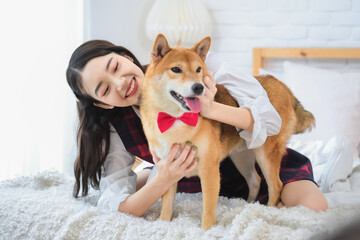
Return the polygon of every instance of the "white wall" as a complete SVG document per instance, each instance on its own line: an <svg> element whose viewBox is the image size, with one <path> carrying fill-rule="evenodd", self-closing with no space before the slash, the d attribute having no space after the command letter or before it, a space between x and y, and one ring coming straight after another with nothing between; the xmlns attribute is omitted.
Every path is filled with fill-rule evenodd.
<svg viewBox="0 0 360 240"><path fill-rule="evenodd" d="M74 50L83 40L83 0L75 0L51 1L45 0L0 1L0 27L1 31L0 46L1 91L0 98L1 106L0 129L0 180L20 175L26 175L49 169L53 169L72 174L73 162L76 156L75 126L76 112L75 98L66 81L65 72L71 55Z"/></svg>
<svg viewBox="0 0 360 240"><path fill-rule="evenodd" d="M124 46L134 53L141 63L146 64L149 62L149 55L152 45L152 41L146 38L144 24L153 0L109 0L90 0L84 1L85 29L84 40L99 39L107 40L115 44Z"/></svg>
<svg viewBox="0 0 360 240"><path fill-rule="evenodd" d="M252 48L257 47L360 47L360 0L256 0L252 1L240 0L225 0L221 1L213 0L204 0L210 10L215 24L215 30L213 34L213 50L221 54L222 58L236 63L245 71L251 74L252 52ZM325 61L326 66L335 65L339 63L344 64L346 60ZM360 67L359 61L355 61L353 67ZM275 60L273 66L268 67L279 67ZM316 59L313 63L318 64Z"/></svg>
<svg viewBox="0 0 360 240"><path fill-rule="evenodd" d="M210 12L214 23L214 30L212 36L212 50L218 53L223 60L230 61L239 66L244 72L251 73L252 57L252 47L360 47L360 0L220 0L203 0ZM145 19L154 0L108 0L102 1L92 0L87 2L85 11L87 26L85 39L101 38L109 40L117 44L127 47L135 53L143 63L148 63L149 55L153 41L146 38L144 28ZM327 66L338 65L348 65L352 68L360 68L359 60L350 62L338 60L333 62L326 61ZM275 68L280 66L276 61L272 63Z"/></svg>

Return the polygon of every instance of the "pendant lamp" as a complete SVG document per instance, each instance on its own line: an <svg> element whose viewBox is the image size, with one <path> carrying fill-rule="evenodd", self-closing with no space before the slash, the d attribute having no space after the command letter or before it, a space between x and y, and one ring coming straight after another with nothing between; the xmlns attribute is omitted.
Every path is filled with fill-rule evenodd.
<svg viewBox="0 0 360 240"><path fill-rule="evenodd" d="M201 0L156 0L153 5L146 20L146 34L153 42L159 33L163 33L171 45L191 46L205 37L210 35L212 30L212 24L209 12Z"/></svg>

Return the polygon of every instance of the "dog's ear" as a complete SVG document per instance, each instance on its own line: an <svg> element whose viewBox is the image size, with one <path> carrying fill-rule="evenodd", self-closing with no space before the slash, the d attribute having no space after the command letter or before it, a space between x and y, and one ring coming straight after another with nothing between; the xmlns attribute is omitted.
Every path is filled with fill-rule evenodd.
<svg viewBox="0 0 360 240"><path fill-rule="evenodd" d="M171 48L168 43L168 42L163 34L158 34L158 35L153 46L151 56L151 63L155 63L161 60L165 55L165 54L171 50Z"/></svg>
<svg viewBox="0 0 360 240"><path fill-rule="evenodd" d="M205 62L206 57L210 47L211 42L211 38L208 36L207 36L196 44L192 49L199 54L199 55L204 62Z"/></svg>

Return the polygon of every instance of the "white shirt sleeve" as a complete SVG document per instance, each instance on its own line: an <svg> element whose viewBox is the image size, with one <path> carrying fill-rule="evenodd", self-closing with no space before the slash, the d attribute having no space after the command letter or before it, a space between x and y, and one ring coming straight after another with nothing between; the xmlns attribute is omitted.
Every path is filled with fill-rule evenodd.
<svg viewBox="0 0 360 240"><path fill-rule="evenodd" d="M280 130L282 122L281 118L269 100L266 92L259 82L252 76L241 73L238 68L228 63L220 63L212 52L207 55L206 63L209 70L214 72L214 78L217 84L221 84L225 86L238 103L240 107L250 109L254 120L253 132L245 130L241 131L239 135L245 140L248 148L250 149L260 147L265 141L267 137L278 134Z"/></svg>
<svg viewBox="0 0 360 240"><path fill-rule="evenodd" d="M110 131L110 146L109 153L106 159L104 164L105 170L102 175L100 182L100 189L101 195L98 201L97 205L98 209L102 210L113 211L118 211L119 204L123 201L130 195L136 192L136 181L137 175L132 171L132 167L135 161L135 157L126 151L125 147L114 127L111 124Z"/></svg>

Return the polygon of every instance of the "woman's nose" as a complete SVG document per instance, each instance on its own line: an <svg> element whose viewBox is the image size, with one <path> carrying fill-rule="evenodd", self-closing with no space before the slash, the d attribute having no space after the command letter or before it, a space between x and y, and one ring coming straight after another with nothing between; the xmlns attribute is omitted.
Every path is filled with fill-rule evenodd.
<svg viewBox="0 0 360 240"><path fill-rule="evenodd" d="M113 79L112 77L112 81L115 87L116 87L119 91L125 83L126 82L124 77L116 78L115 76Z"/></svg>

